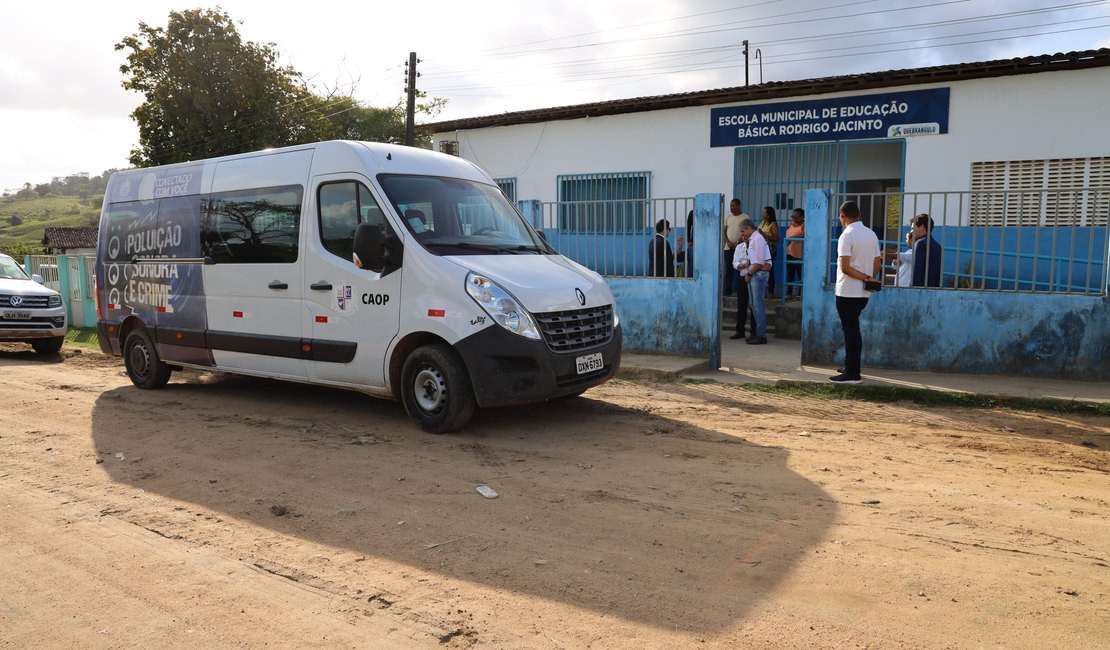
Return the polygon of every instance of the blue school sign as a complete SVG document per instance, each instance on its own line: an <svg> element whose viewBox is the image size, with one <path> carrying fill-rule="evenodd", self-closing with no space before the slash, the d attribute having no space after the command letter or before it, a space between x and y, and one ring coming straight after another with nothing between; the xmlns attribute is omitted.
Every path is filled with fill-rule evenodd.
<svg viewBox="0 0 1110 650"><path fill-rule="evenodd" d="M914 136L947 133L950 88L933 89L813 100L715 108L711 110L711 147L822 141L832 141Z"/></svg>

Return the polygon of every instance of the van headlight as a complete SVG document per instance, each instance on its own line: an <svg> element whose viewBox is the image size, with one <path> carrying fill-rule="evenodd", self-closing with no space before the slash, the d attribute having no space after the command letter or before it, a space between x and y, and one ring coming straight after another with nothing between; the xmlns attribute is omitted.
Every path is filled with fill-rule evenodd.
<svg viewBox="0 0 1110 650"><path fill-rule="evenodd" d="M466 280L466 288L468 293L490 316L497 323L511 332L532 339L539 339L540 335L533 319L508 292L486 277L470 272Z"/></svg>
<svg viewBox="0 0 1110 650"><path fill-rule="evenodd" d="M53 294L48 296L48 307L58 307L62 305L62 300L60 295L56 294Z"/></svg>

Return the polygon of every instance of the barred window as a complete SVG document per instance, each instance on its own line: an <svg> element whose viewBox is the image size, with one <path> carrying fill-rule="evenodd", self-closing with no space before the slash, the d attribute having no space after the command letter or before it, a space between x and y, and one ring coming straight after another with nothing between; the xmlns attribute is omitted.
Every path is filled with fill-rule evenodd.
<svg viewBox="0 0 1110 650"><path fill-rule="evenodd" d="M650 220L651 172L596 173L557 176L559 208L559 228L564 231L581 232L633 232L652 226Z"/></svg>
<svg viewBox="0 0 1110 650"><path fill-rule="evenodd" d="M517 201L517 177L509 177L507 178L495 178L494 180L500 188L508 200L515 205Z"/></svg>

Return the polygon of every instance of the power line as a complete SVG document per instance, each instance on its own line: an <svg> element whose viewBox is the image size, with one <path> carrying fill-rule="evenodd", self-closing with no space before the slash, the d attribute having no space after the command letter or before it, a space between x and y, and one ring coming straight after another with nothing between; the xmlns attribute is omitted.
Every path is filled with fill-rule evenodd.
<svg viewBox="0 0 1110 650"><path fill-rule="evenodd" d="M1008 17L1027 16L1053 10L1047 9L1035 9L1007 13L931 22L885 28L878 28L820 35L779 39L777 43L819 42L854 36L871 36L887 33L903 32L928 27L948 27ZM610 64L636 57L630 55L622 57L614 57L598 60L581 60L583 67L588 65L593 69L580 72L572 72L562 75L565 80L597 78L601 75L611 74L611 70L596 71L598 64ZM928 36L932 40L964 37L972 35L1022 30L1053 25L1081 22L1095 18L1071 20L953 35ZM658 53L645 58L677 60L702 53L738 49L732 45L721 48L701 48L685 50L674 50L664 53ZM645 72L673 69L659 66L662 60L656 60L648 66L631 66L620 69L627 75L634 75ZM444 92L475 89L487 87L483 84L458 84L438 87L434 92ZM459 75L429 75L428 85L433 87L437 81L459 77ZM1099 4L1106 4L1105 0L1093 2L1083 2L1066 5L1065 8L1084 7ZM569 61L551 67L573 68L578 65ZM517 84L499 82L498 87L510 87L516 85L533 85L528 82ZM501 71L519 69L521 65L510 68L502 68ZM780 54L767 57L773 59L785 56ZM1038 35L1046 35L1064 32L1056 31ZM973 43L986 41L968 41Z"/></svg>
<svg viewBox="0 0 1110 650"><path fill-rule="evenodd" d="M1002 41L1037 36L1045 36L1110 27L1110 23L1070 29L1026 34L1019 34L1003 37L979 39L949 43L928 44L902 48L886 49L868 49L842 54L828 54L856 47L834 48L799 58L781 58L805 54L799 53L769 57L768 65L803 62L808 61L892 53ZM608 71L571 75L577 79L595 81L650 77L656 75L667 68L653 68L640 71ZM739 63L734 65L699 67L691 69L683 69L671 70L676 73L713 71L740 68L743 64ZM512 87L550 84L550 80L537 80L511 84L499 83L497 87ZM484 85L472 85L442 88L438 92L457 90L470 90L489 87ZM872 47L880 47L916 41L900 41L895 43L880 44ZM1013 30L991 30L983 33L993 33Z"/></svg>

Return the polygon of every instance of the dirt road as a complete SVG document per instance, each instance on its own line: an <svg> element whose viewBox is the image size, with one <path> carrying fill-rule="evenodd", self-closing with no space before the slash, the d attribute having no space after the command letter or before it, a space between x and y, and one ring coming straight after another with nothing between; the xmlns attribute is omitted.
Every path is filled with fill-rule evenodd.
<svg viewBox="0 0 1110 650"><path fill-rule="evenodd" d="M0 346L0 647L705 648L1110 648L1110 422L1106 418L812 400L753 393L736 386L615 381L575 399L479 414L462 433L438 437L417 431L398 405L347 392L224 375L180 372L163 391L132 388L116 359L70 350L45 362L19 346ZM500 495L489 500L475 490L483 483Z"/></svg>

